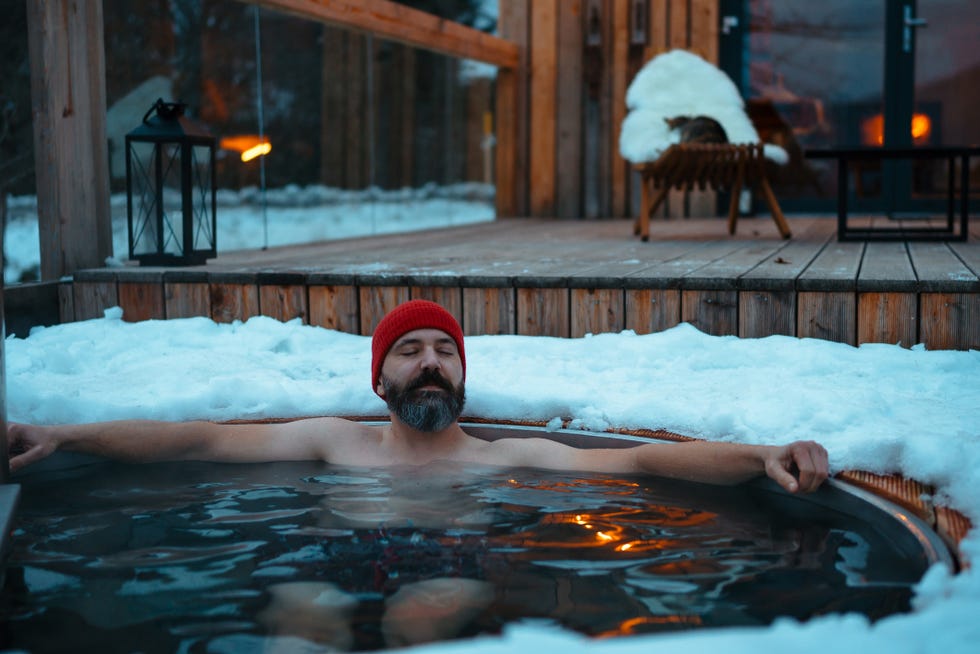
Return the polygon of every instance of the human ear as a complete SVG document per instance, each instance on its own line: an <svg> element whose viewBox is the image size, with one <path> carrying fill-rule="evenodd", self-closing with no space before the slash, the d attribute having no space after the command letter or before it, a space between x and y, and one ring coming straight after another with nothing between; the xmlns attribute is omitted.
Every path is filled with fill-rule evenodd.
<svg viewBox="0 0 980 654"><path fill-rule="evenodd" d="M379 397L384 398L385 396L385 392L384 385L383 383L379 381L376 386L376 393Z"/></svg>

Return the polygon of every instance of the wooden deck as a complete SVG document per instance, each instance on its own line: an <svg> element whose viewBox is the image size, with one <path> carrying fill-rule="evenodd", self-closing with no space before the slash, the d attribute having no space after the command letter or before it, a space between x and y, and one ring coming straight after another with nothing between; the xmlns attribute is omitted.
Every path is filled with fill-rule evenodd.
<svg viewBox="0 0 980 654"><path fill-rule="evenodd" d="M109 268L80 271L58 288L62 322L101 316L104 308L121 305L128 320L204 315L223 322L259 315L292 319L353 333L369 334L386 311L407 298L430 298L443 304L459 318L467 334L516 334L570 337L629 329L642 333L660 331L686 320L708 334L759 337L778 334L820 338L852 344L871 342L924 344L931 349L980 349L980 246L976 224L968 243L838 243L832 217L791 217L792 240L782 240L768 216L739 220L737 235L728 236L723 219L656 220L647 244L633 236L630 221L511 219L480 225L223 254L205 266L186 268Z"/></svg>

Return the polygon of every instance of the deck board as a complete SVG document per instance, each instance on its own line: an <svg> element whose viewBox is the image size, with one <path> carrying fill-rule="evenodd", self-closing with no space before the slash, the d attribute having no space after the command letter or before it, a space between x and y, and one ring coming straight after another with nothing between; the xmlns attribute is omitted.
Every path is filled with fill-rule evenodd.
<svg viewBox="0 0 980 654"><path fill-rule="evenodd" d="M63 321L100 316L105 308L125 302L127 318L145 316L182 317L199 313L220 321L241 320L260 314L286 319L297 316L312 324L359 333L369 333L387 310L406 298L421 297L444 302L461 320L466 334L511 333L568 336L632 329L640 333L663 330L686 320L708 333L754 337L778 334L823 338L853 344L871 341L949 348L980 348L980 243L837 242L834 217L792 217L793 239L783 240L765 218L741 220L738 233L729 236L723 219L667 219L654 221L650 242L640 242L628 220L505 219L490 223L221 254L207 265L184 268L122 267L80 271L74 275L72 301L62 303Z"/></svg>

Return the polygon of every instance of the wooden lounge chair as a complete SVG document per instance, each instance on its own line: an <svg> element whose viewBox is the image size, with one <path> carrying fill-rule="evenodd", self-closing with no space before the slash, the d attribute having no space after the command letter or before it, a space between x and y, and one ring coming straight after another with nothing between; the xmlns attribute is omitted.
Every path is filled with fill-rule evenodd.
<svg viewBox="0 0 980 654"><path fill-rule="evenodd" d="M650 217L663 202L671 188L687 190L710 188L714 190L727 189L731 194L728 218L729 233L734 234L736 230L739 195L744 186L762 193L782 238L791 238L790 229L767 179L762 144L704 144L686 143L671 145L657 160L636 165L641 175L641 211L634 225L634 233L640 235L642 241L649 241Z"/></svg>

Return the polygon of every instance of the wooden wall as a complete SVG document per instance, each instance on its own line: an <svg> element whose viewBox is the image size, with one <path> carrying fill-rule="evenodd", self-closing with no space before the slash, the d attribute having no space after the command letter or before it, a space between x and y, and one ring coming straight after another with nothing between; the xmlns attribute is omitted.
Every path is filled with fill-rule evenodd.
<svg viewBox="0 0 980 654"><path fill-rule="evenodd" d="M716 64L719 54L719 0L500 0L500 36L518 44L527 60L517 84L517 108L526 125L518 126L514 209L517 215L572 217L628 217L636 214L638 187L629 164L618 154L619 129L626 114L625 95L629 84L642 65L657 54L678 48L690 50ZM669 199L666 211L673 215L715 215L714 193L677 193Z"/></svg>
<svg viewBox="0 0 980 654"><path fill-rule="evenodd" d="M482 282L462 286L460 280L403 277L353 280L351 275L287 273L209 273L197 271L82 270L72 282L61 282L58 289L60 322L101 318L108 307L122 307L126 321L205 316L219 322L244 321L259 314L282 321L292 320L355 334L371 335L381 318L403 301L420 298L438 302L458 319L467 335L506 334L579 338L587 334L616 333L629 329L641 334L662 331L686 321L707 334L759 338L776 334L804 338L817 338L854 345L865 343L922 343L929 349L976 349L980 344L980 296L976 293L881 290L897 282L875 283L874 274L836 291L833 279L823 279L820 267L831 264L831 256L815 270L816 277L802 276L794 287L750 275L735 279L686 279L680 287L629 286L605 287L596 278L583 278L556 287L554 278L525 279L515 286ZM869 261L884 260L885 252L868 253Z"/></svg>

